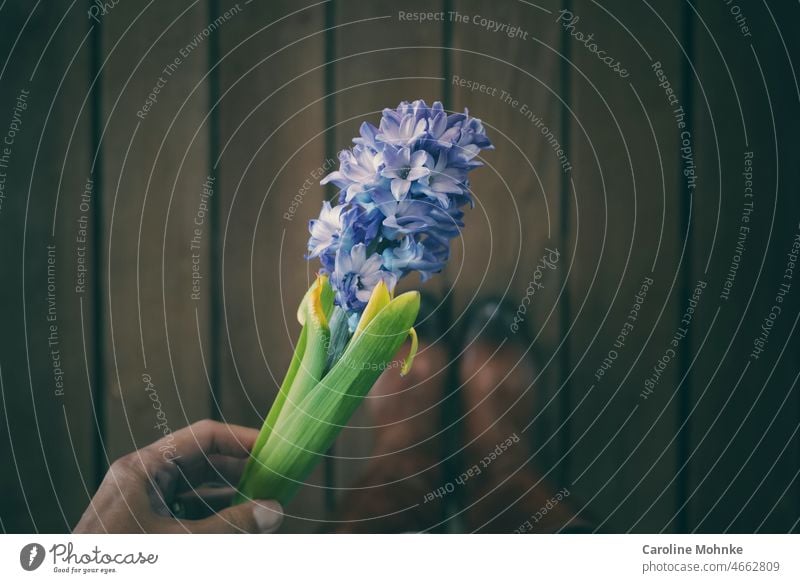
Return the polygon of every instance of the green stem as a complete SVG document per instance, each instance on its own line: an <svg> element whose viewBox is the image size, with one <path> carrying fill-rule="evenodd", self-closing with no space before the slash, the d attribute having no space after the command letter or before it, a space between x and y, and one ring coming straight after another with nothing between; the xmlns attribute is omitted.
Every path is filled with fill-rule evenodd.
<svg viewBox="0 0 800 583"><path fill-rule="evenodd" d="M293 400L297 406L285 409L280 417L272 441L259 452L259 471L250 484L253 489L247 493L253 497L277 499L282 505L288 503L305 478L330 446L408 335L419 311L419 296L415 293L408 293L396 298L369 323L362 334L350 342L339 360L312 391L300 402Z"/></svg>
<svg viewBox="0 0 800 583"><path fill-rule="evenodd" d="M299 309L299 315L303 325L301 336L287 376L270 410L251 454L239 485L239 491L235 500L239 502L253 496L254 485L263 480L262 475L267 471L260 460L263 450L268 449L273 441L281 438L274 435L274 429L282 417L291 413L314 387L319 383L325 372L330 344L330 332L327 322L328 315L333 308L333 295L326 280L318 280L303 300Z"/></svg>
<svg viewBox="0 0 800 583"><path fill-rule="evenodd" d="M275 400L266 417L258 436L239 483L238 491L234 499L234 505L243 502L247 499L242 495L245 484L249 482L254 466L259 463L257 459L258 454L267 442L272 430L277 422L280 413L300 367L305 352L307 341L307 326L303 325L291 362Z"/></svg>

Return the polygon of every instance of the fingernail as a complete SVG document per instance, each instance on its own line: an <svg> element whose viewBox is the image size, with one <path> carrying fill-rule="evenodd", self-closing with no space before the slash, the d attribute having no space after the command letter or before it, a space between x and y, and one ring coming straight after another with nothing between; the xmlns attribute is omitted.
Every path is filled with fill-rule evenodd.
<svg viewBox="0 0 800 583"><path fill-rule="evenodd" d="M253 516L260 533L271 533L277 530L283 519L283 511L281 505L275 501L255 501L253 508Z"/></svg>

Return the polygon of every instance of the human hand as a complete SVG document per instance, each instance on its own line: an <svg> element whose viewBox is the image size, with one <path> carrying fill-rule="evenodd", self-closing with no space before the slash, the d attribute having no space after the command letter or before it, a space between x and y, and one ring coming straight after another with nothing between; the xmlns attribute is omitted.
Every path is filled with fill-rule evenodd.
<svg viewBox="0 0 800 583"><path fill-rule="evenodd" d="M269 533L276 531L282 520L282 509L276 501L250 501L234 506L229 506L237 484L258 434L255 429L203 420L173 433L114 462L76 527L73 533L236 533L240 532Z"/></svg>

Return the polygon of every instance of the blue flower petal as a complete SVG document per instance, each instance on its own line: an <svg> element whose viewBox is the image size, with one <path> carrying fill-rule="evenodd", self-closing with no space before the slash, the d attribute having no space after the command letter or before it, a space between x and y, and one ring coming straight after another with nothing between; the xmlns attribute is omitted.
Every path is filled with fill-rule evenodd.
<svg viewBox="0 0 800 583"><path fill-rule="evenodd" d="M493 148L481 121L465 113L448 114L439 101L429 106L422 100L401 102L396 109L384 108L378 127L366 122L362 123L352 148L339 153L340 167L325 177L320 184L332 183L339 188L339 204L324 203L319 218L309 222L310 237L307 258L319 257L322 272L329 274L336 296L336 303L348 312L348 321L356 322L376 284L383 279L392 290L400 278L414 272L419 273L423 281L443 269L450 255L450 241L459 234L463 224L462 206L473 203L467 176L469 172L483 164L479 158L480 151Z"/></svg>

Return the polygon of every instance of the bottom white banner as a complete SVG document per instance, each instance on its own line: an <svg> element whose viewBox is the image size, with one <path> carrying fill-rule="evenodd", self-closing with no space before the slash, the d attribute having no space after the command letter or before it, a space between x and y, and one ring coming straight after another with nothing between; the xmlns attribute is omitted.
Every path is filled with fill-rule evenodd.
<svg viewBox="0 0 800 583"><path fill-rule="evenodd" d="M476 581L557 580L567 582L581 580L639 581L651 579L666 581L800 581L800 538L796 535L406 535L104 535L0 535L0 582L49 580L154 581L180 580L186 583L224 580L232 577L263 581L389 582L430 581Z"/></svg>

